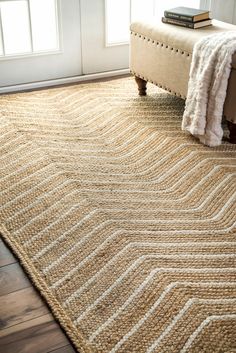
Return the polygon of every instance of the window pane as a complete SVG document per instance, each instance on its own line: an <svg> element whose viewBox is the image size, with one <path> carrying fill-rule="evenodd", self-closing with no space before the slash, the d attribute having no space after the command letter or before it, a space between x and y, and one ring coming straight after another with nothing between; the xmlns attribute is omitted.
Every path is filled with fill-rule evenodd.
<svg viewBox="0 0 236 353"><path fill-rule="evenodd" d="M32 26L33 48L34 51L51 50L58 48L57 23L56 12L56 4L55 0L30 0L31 20Z"/></svg>
<svg viewBox="0 0 236 353"><path fill-rule="evenodd" d="M155 2L155 18L156 16L159 20L164 15L164 11L169 9L181 6L196 8L199 8L200 6L200 0L158 0L154 0Z"/></svg>
<svg viewBox="0 0 236 353"><path fill-rule="evenodd" d="M107 40L107 44L112 44L116 43L129 42L129 36L130 14L130 1L126 0L106 0L106 22L107 26L106 30Z"/></svg>
<svg viewBox="0 0 236 353"><path fill-rule="evenodd" d="M26 0L22 0L20 1L7 1L1 2L1 12L2 20L3 34L5 49L5 54L11 54L24 53L31 52L30 27L29 20L28 5Z"/></svg>
<svg viewBox="0 0 236 353"><path fill-rule="evenodd" d="M151 18L154 14L154 1L152 0L132 0L131 5L131 19L132 21L143 20L147 20Z"/></svg>

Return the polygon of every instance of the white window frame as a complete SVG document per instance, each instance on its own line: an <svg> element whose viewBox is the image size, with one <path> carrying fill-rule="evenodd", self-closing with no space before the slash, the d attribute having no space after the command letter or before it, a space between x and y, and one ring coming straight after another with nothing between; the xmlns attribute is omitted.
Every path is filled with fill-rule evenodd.
<svg viewBox="0 0 236 353"><path fill-rule="evenodd" d="M61 19L62 17L60 4L58 0L55 0L55 9L57 40L57 47L56 49L48 50L34 51L33 49L33 45L32 26L30 12L30 0L26 0L27 4L29 20L30 32L31 52L27 53L7 54L5 54L4 45L4 40L2 24L1 13L1 8L0 11L0 36L2 44L2 48L3 54L0 55L0 61L11 60L26 58L31 57L50 55L63 53L63 47L61 33L62 35L62 21ZM6 1L23 1L21 0L0 0L0 3Z"/></svg>

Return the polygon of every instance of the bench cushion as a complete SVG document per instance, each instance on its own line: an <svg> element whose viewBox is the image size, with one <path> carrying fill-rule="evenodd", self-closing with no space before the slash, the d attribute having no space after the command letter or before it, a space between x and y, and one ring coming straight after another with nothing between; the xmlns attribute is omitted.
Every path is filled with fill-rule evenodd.
<svg viewBox="0 0 236 353"><path fill-rule="evenodd" d="M219 21L213 20L213 25L202 28L196 29L195 30L183 27L168 24L153 22L146 23L144 22L133 22L131 25L131 31L142 35L153 40L159 41L167 45L192 54L194 44L200 39L204 36L224 31L229 31L236 30L236 26ZM233 57L232 67L236 69L236 53Z"/></svg>

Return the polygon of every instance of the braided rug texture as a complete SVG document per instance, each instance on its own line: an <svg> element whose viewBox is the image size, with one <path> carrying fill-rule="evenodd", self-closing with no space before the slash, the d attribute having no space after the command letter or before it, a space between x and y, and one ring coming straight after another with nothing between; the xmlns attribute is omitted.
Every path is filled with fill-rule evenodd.
<svg viewBox="0 0 236 353"><path fill-rule="evenodd" d="M3 237L20 259L23 266L80 353L199 353L236 352L236 255L235 251L236 209L236 147L226 142L216 148L204 147L194 138L181 131L181 123L184 101L150 85L147 97L138 97L134 79L128 78L99 83L76 85L33 92L1 96L0 139L0 199L0 230Z"/></svg>

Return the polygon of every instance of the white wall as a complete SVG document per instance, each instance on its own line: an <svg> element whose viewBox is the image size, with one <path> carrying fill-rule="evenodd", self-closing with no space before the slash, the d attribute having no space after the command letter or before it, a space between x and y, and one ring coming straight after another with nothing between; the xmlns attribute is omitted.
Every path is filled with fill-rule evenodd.
<svg viewBox="0 0 236 353"><path fill-rule="evenodd" d="M210 9L212 13L212 17L219 20L230 23L236 24L236 0L201 0L201 7L207 9L211 8Z"/></svg>

